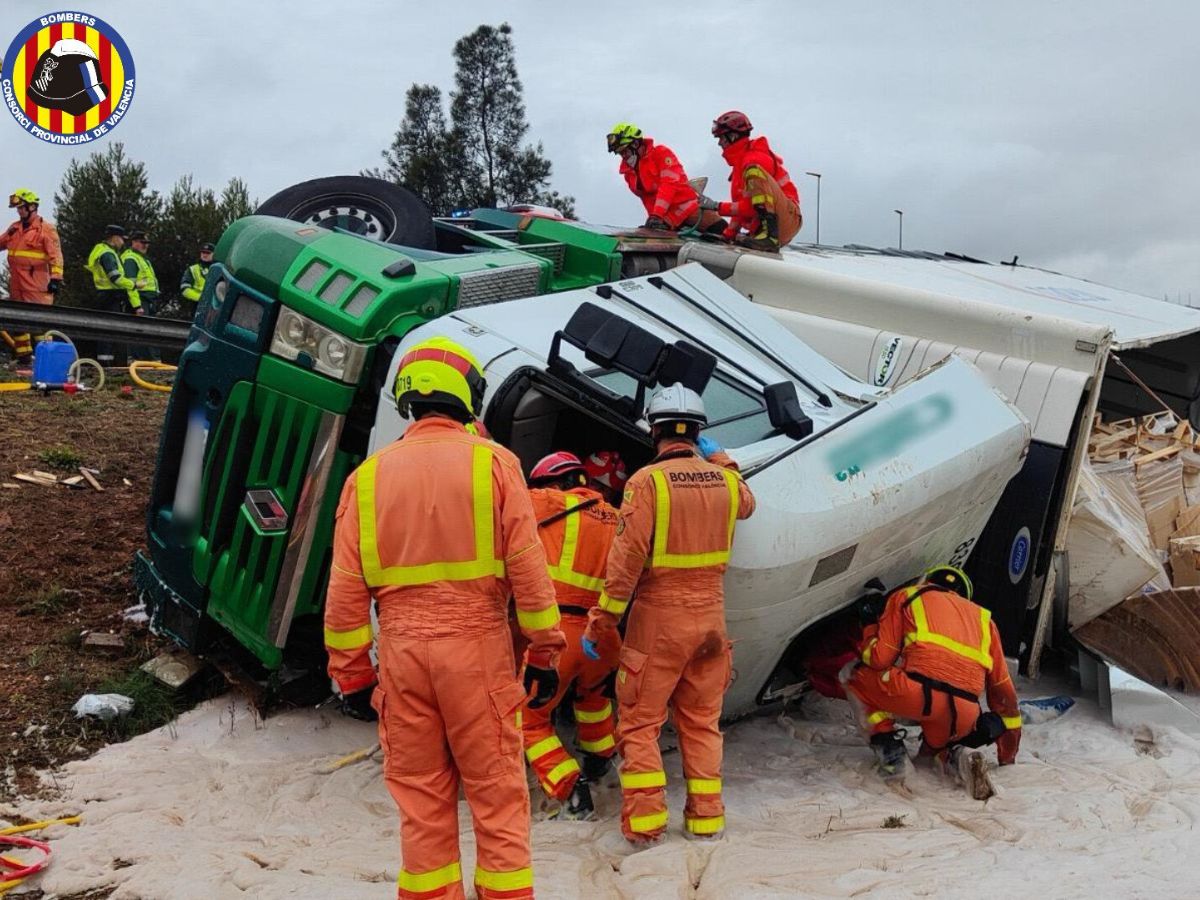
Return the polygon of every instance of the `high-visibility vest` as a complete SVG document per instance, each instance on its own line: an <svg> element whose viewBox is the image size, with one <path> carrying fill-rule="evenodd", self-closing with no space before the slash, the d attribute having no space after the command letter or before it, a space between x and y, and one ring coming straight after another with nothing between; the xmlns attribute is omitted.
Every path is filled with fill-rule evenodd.
<svg viewBox="0 0 1200 900"><path fill-rule="evenodd" d="M559 583L576 587L599 595L604 585L604 578L577 571L574 567L581 526L581 513L569 513L563 518L564 532L561 553L557 561L552 562L548 561L548 572L552 580ZM570 494L564 494L565 509L569 511L580 505L582 501L577 497Z"/></svg>
<svg viewBox="0 0 1200 900"><path fill-rule="evenodd" d="M110 252L117 261L118 272L120 272L120 255L112 246L104 242L100 242L93 247L84 267L91 272L94 286L97 290L124 290L111 280L108 273L100 263L101 257Z"/></svg>
<svg viewBox="0 0 1200 900"><path fill-rule="evenodd" d="M905 649L913 644L932 644L978 664L987 672L992 670L990 611L979 606L979 637L967 643L934 630L929 623L928 611L922 595L930 589L930 585L906 587L907 600L905 604L911 612L914 622L914 629L906 633L904 639Z"/></svg>
<svg viewBox="0 0 1200 900"><path fill-rule="evenodd" d="M490 576L501 578L506 574L504 561L495 556L495 530L493 506L493 452L488 446L478 445L473 447L472 468L473 522L475 554L473 558L465 560L427 562L415 565L384 565L379 556L376 522L376 486L377 456L368 457L357 471L356 497L359 516L360 548L364 579L368 587L411 586L440 581L469 581ZM421 523L415 521L412 527L421 527Z"/></svg>
<svg viewBox="0 0 1200 900"><path fill-rule="evenodd" d="M132 259L137 267L137 275L135 279L135 287L138 292L159 294L159 285L155 272L151 263L142 254L131 248L123 252L120 258L122 262Z"/></svg>
<svg viewBox="0 0 1200 900"><path fill-rule="evenodd" d="M192 263L186 271L190 277L190 284L182 288L185 298L192 300L198 300L204 289L206 281L206 271L208 270L199 263Z"/></svg>
<svg viewBox="0 0 1200 900"><path fill-rule="evenodd" d="M722 469L729 496L727 527L720 545L702 551L687 553L671 553L667 550L671 518L671 496L666 473L659 468L651 472L656 494L656 511L653 540L649 562L650 568L699 568L724 564L729 561L739 503L738 475L730 470Z"/></svg>

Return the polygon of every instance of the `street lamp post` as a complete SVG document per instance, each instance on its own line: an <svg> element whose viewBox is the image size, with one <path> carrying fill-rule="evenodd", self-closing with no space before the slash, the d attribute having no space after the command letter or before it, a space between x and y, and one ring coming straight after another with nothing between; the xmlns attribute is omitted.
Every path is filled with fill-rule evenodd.
<svg viewBox="0 0 1200 900"><path fill-rule="evenodd" d="M820 246L820 228L821 182L822 174L817 172L806 172L806 174L817 179L817 194L816 217L816 244Z"/></svg>
<svg viewBox="0 0 1200 900"><path fill-rule="evenodd" d="M899 231L898 249L903 250L903 211L899 209L895 209L894 212L898 215Z"/></svg>

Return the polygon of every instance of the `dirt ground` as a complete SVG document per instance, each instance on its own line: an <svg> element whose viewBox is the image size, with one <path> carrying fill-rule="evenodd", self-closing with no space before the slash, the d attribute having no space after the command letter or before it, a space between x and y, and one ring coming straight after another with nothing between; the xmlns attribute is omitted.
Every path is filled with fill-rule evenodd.
<svg viewBox="0 0 1200 900"><path fill-rule="evenodd" d="M131 580L131 559L145 539L144 517L168 395L138 389L127 395L116 386L87 396L37 395L28 392L0 393L0 515L0 686L0 800L34 784L31 771L87 755L107 743L138 731L137 720L106 727L77 721L70 708L84 692L122 687L134 692L146 687L136 667L163 648L144 628L124 621L122 611L136 603ZM69 476L81 465L97 470L103 490L22 484L11 476L38 470ZM99 631L123 635L124 649L108 656L82 648L83 634Z"/></svg>

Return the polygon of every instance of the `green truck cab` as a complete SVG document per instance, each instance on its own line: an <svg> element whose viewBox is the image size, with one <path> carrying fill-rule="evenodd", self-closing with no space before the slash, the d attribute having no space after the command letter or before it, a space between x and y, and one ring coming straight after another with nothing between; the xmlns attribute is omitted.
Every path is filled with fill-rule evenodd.
<svg viewBox="0 0 1200 900"><path fill-rule="evenodd" d="M222 236L178 370L165 419L147 517L148 547L135 558L135 582L154 630L197 654L220 648L255 673L323 669L321 615L329 565L334 514L344 479L363 460L394 347L410 329L455 309L603 283L620 277L618 239L552 220L481 209L468 219L434 221L434 249L390 245L343 229L343 221L250 216L233 223Z"/></svg>

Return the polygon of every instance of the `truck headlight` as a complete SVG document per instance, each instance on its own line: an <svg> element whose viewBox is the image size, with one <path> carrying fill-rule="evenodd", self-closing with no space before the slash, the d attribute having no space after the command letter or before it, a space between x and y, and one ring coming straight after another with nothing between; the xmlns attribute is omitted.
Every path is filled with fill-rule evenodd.
<svg viewBox="0 0 1200 900"><path fill-rule="evenodd" d="M287 360L296 360L303 353L313 361L313 370L348 383L356 383L359 379L368 347L352 341L330 329L290 309L284 308L280 313L273 333L270 352Z"/></svg>

